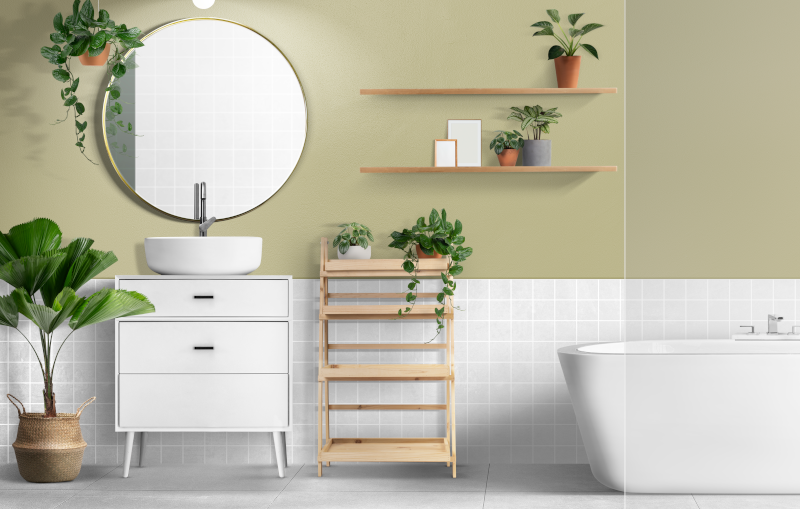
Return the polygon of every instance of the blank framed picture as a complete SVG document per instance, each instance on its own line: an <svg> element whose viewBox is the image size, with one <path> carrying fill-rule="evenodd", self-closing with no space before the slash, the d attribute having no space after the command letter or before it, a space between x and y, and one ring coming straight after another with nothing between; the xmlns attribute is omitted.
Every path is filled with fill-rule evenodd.
<svg viewBox="0 0 800 509"><path fill-rule="evenodd" d="M435 141L435 158L434 167L454 167L458 166L457 140L453 139L439 139Z"/></svg>
<svg viewBox="0 0 800 509"><path fill-rule="evenodd" d="M457 157L459 162L459 166L466 167L477 167L481 166L481 130L482 128L480 119L457 119L455 120L448 120L448 138L457 140Z"/></svg>

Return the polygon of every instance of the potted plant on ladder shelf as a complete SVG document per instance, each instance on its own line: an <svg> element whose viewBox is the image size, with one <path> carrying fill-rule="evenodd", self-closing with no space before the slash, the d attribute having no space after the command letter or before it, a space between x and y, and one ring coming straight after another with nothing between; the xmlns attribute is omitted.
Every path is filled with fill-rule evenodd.
<svg viewBox="0 0 800 509"><path fill-rule="evenodd" d="M557 10L551 9L546 11L549 16L558 26L561 36L556 34L552 22L542 21L535 23L530 27L541 28L532 36L552 36L558 41L558 45L551 46L548 53L548 59L554 60L558 85L559 88L577 88L581 57L575 55L578 49L582 48L599 60L598 51L591 45L581 42L584 35L604 26L596 23L589 23L580 28L575 27L578 20L582 17L583 13L569 15L568 20L571 26L568 30L569 35L566 34L560 24L561 19Z"/></svg>
<svg viewBox="0 0 800 509"><path fill-rule="evenodd" d="M16 289L9 295L0 297L0 325L15 329L29 344L35 353L43 378L43 413L29 413L20 401L9 394L8 398L17 408L20 420L16 441L13 445L20 474L28 482L61 482L74 480L79 474L86 443L82 438L79 420L83 408L96 398L91 398L78 408L76 413L57 413L54 377L59 353L75 330L116 318L155 312L154 306L142 295L131 291L103 289L85 298L75 294L81 287L118 260L114 254L91 249L93 239L76 238L65 247L61 247L62 233L54 221L40 218L11 228L7 234L0 233L0 278ZM20 328L20 314L27 318L39 331L40 344L36 347ZM56 350L52 349L55 336L65 336ZM67 322L68 328L59 326Z"/></svg>

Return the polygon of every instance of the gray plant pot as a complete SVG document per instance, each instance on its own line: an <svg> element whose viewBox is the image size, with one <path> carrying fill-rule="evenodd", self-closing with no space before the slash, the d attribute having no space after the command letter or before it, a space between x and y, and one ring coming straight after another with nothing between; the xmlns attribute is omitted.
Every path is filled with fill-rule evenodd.
<svg viewBox="0 0 800 509"><path fill-rule="evenodd" d="M523 165L528 166L551 166L551 140L526 140L522 148L523 160Z"/></svg>

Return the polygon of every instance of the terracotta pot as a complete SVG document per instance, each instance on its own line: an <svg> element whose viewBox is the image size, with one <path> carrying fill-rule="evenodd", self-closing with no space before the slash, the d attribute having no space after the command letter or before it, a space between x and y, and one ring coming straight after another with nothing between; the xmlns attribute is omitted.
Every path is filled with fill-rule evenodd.
<svg viewBox="0 0 800 509"><path fill-rule="evenodd" d="M438 259L442 258L442 254L436 253L435 251L433 255L428 255L423 252L420 245L416 245L416 249L418 257L418 258L423 259Z"/></svg>
<svg viewBox="0 0 800 509"><path fill-rule="evenodd" d="M89 55L88 51L85 53L79 56L79 59L82 64L86 66L98 66L105 65L108 59L110 51L110 44L106 44L105 50L101 54L97 56L93 57Z"/></svg>
<svg viewBox="0 0 800 509"><path fill-rule="evenodd" d="M577 88L580 68L581 56L562 56L555 59L554 60L558 85L558 88Z"/></svg>
<svg viewBox="0 0 800 509"><path fill-rule="evenodd" d="M501 166L515 166L519 155L519 149L510 149L506 148L497 156Z"/></svg>
<svg viewBox="0 0 800 509"><path fill-rule="evenodd" d="M13 445L20 474L27 482L44 483L65 482L74 480L80 473L84 451L87 445L82 436L79 419L84 408L95 400L94 396L82 404L76 413L58 413L56 417L45 418L43 414L27 412L21 402L9 394L8 398L17 409L20 421L16 439Z"/></svg>

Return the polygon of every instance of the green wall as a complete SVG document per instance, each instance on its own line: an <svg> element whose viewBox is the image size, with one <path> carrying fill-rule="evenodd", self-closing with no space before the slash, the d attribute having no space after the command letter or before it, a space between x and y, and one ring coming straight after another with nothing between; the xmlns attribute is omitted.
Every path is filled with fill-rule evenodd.
<svg viewBox="0 0 800 509"><path fill-rule="evenodd" d="M794 55L792 30L782 30L780 23L800 19L800 2L793 0L708 2L673 0L669 1L627 1L627 266L628 278L800 278L800 266L797 262L800 240L794 230L800 186L797 152L800 68Z"/></svg>
<svg viewBox="0 0 800 509"><path fill-rule="evenodd" d="M592 2L558 1L561 13L586 11L585 20L607 25L590 36L602 60L583 58L581 86L619 87L618 95L574 96L501 96L387 97L359 96L359 88L476 87L555 87L553 64L545 59L551 41L533 37L529 25L544 18L552 2L504 0L501 7L483 0L402 1L346 0L325 3L318 0L219 0L209 11L196 10L190 0L102 1L114 20L148 31L174 19L198 16L220 17L242 22L270 38L289 57L306 89L310 131L303 157L285 186L263 206L242 217L216 224L210 234L262 236L266 241L261 273L317 277L319 237L333 237L342 221L364 221L377 235L374 257L396 257L401 253L385 248L390 231L409 225L434 206L463 221L468 242L475 250L462 276L472 278L615 278L623 276L623 1ZM62 112L58 83L50 77L51 66L38 53L48 41L53 14L70 10L71 1L35 0L5 4L0 33L0 97L2 172L0 230L41 215L57 220L67 237L90 236L99 248L113 250L121 260L104 275L150 273L144 260L143 239L149 236L196 236L196 225L167 218L137 199L121 183L108 160L99 127L105 77L103 68L79 68L81 100L87 105L90 122L87 153L101 165L91 166L72 145L69 125L49 126ZM553 133L553 165L618 165L620 172L596 174L360 175L359 166L432 166L434 138L445 138L447 118L482 118L485 166L498 164L488 145L493 130L515 127L506 117L510 105L558 106L564 117Z"/></svg>

